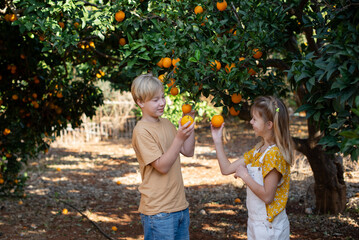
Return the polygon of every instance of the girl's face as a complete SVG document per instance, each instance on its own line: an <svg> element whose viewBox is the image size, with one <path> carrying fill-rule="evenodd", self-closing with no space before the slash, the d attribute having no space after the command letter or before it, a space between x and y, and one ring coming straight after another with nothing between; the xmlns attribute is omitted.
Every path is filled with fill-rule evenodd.
<svg viewBox="0 0 359 240"><path fill-rule="evenodd" d="M164 94L162 90L157 92L153 98L144 102L140 102L139 105L140 106L142 110L143 118L149 121L157 121L159 117L163 115L165 106L166 106L166 102Z"/></svg>
<svg viewBox="0 0 359 240"><path fill-rule="evenodd" d="M268 132L269 128L268 130L267 125L263 118L260 116L257 110L253 109L252 114L252 118L250 122L250 123L252 126L256 136L265 137L265 136Z"/></svg>

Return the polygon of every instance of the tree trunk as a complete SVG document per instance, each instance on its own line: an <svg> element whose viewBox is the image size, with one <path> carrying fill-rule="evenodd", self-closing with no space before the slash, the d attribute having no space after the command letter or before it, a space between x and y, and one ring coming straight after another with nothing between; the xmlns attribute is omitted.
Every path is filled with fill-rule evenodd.
<svg viewBox="0 0 359 240"><path fill-rule="evenodd" d="M302 152L307 158L313 171L315 182L314 189L316 200L316 211L320 213L327 213L336 214L345 210L346 204L346 187L343 175L344 174L343 169L342 159L334 154L328 154L317 144L311 148L308 140L294 139L298 151Z"/></svg>

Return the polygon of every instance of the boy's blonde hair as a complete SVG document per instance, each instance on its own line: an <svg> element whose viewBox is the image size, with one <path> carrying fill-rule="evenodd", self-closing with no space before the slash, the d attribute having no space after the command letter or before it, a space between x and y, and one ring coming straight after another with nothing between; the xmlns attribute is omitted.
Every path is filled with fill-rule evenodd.
<svg viewBox="0 0 359 240"><path fill-rule="evenodd" d="M147 73L149 74L144 74L137 77L133 80L131 87L131 93L136 105L138 100L145 102L148 100L152 99L156 93L161 90L163 91L163 85L161 81L157 78L152 75L152 73Z"/></svg>
<svg viewBox="0 0 359 240"><path fill-rule="evenodd" d="M255 99L253 104L251 108L251 113L253 113L253 110L257 111L259 115L263 118L265 122L270 121L273 123L273 127L274 139L275 143L283 155L285 160L290 164L292 163L293 155L293 144L292 139L290 135L289 122L289 116L287 108L283 102L279 99L275 97L271 96L262 96Z"/></svg>

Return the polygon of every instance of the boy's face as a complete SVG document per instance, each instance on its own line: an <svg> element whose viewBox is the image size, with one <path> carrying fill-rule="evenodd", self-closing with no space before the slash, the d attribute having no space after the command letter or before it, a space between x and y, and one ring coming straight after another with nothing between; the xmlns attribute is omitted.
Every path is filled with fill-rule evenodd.
<svg viewBox="0 0 359 240"><path fill-rule="evenodd" d="M138 101L138 105L140 106L142 110L143 118L149 120L156 120L161 116L163 115L166 104L165 98L163 90L160 90L155 94L153 98L144 102Z"/></svg>

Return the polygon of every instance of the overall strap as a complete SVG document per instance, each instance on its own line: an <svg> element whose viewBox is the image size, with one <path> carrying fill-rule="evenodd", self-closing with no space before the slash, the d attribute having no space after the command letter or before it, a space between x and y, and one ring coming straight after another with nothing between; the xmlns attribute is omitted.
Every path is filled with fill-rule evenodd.
<svg viewBox="0 0 359 240"><path fill-rule="evenodd" d="M267 147L267 148L263 153L260 158L259 162L262 163L263 163L263 161L264 157L269 150L276 145L274 144Z"/></svg>

